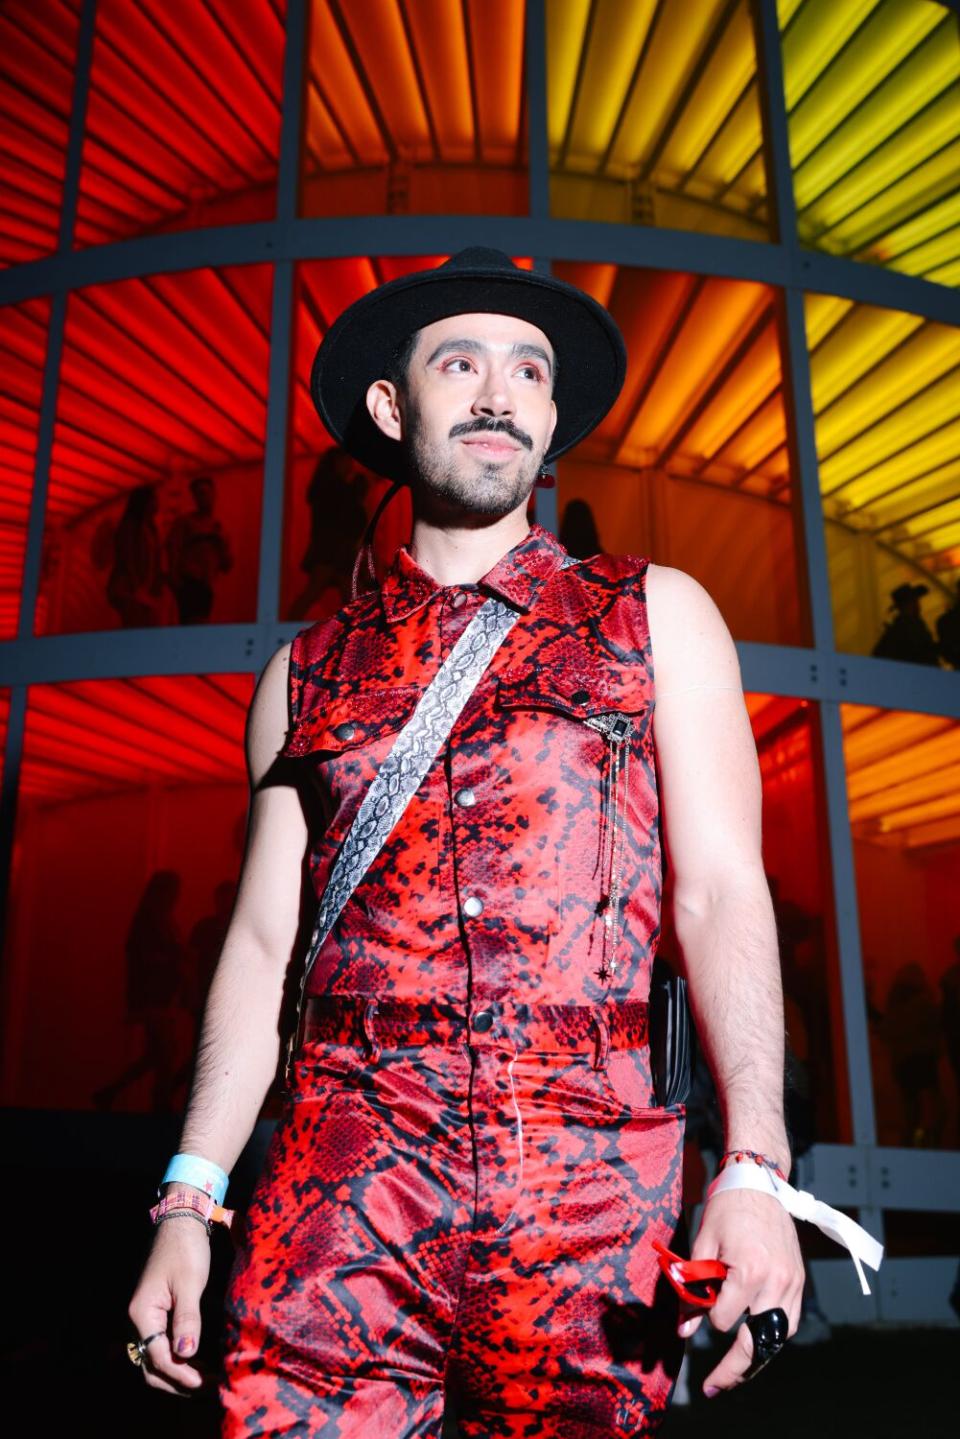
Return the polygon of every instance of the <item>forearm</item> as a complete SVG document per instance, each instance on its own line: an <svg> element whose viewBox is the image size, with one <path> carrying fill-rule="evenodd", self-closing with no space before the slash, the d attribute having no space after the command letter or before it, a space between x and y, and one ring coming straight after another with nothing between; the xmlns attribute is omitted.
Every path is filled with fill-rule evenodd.
<svg viewBox="0 0 960 1439"><path fill-rule="evenodd" d="M230 1173L252 1131L277 1068L280 1047L279 1020L286 967L245 937L228 938L212 982L204 1014L192 1088L181 1136L180 1151L205 1157Z"/></svg>
<svg viewBox="0 0 960 1439"><path fill-rule="evenodd" d="M760 872L723 886L709 898L676 898L676 926L685 962L696 1029L716 1085L724 1126L726 1149L746 1148L775 1158L788 1173L789 1157L783 1112L784 1040L783 1002L775 919L766 879Z"/></svg>

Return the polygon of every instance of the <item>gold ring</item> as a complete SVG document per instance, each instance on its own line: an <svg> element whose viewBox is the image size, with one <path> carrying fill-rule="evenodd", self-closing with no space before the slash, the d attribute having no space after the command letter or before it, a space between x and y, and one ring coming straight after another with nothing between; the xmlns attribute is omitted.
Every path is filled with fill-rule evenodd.
<svg viewBox="0 0 960 1439"><path fill-rule="evenodd" d="M127 1356L136 1367L141 1367L148 1346L155 1339L162 1336L166 1331L158 1331L144 1338L128 1342L126 1346Z"/></svg>

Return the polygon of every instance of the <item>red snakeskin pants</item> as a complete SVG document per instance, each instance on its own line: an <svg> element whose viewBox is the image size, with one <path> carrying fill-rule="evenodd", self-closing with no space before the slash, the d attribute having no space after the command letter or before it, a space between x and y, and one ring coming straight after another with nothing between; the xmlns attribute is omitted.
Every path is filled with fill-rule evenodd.
<svg viewBox="0 0 960 1439"><path fill-rule="evenodd" d="M446 1399L455 1407L462 1439L524 1435L592 1439L654 1433L662 1419L681 1357L675 1302L650 1249L654 1237L672 1245L680 1207L683 1111L651 1108L644 1005L625 1004L601 1022L592 1008L494 1005L494 1026L465 1040L463 1019L450 1007L381 1001L378 1013L330 999L297 1055L288 1105L274 1133L248 1214L229 1288L222 1396L226 1439L286 1436L309 1439L440 1439Z"/></svg>

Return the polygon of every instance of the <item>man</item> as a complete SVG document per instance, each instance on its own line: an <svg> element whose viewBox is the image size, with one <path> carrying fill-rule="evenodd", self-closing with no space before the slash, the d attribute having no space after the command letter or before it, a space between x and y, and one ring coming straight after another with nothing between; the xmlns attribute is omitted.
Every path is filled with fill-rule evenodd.
<svg viewBox="0 0 960 1439"><path fill-rule="evenodd" d="M215 515L216 490L213 479L207 476L198 476L189 483L195 507L192 512L178 517L171 526L167 540L169 580L177 602L179 624L205 623L210 617L214 600L214 585L216 578L232 569L233 559L229 544L220 521Z"/></svg>
<svg viewBox="0 0 960 1439"><path fill-rule="evenodd" d="M883 632L872 650L872 656L935 666L939 664L937 645L921 614L919 600L930 591L927 585L903 583L891 591L891 606L895 611L893 618L885 623Z"/></svg>
<svg viewBox="0 0 960 1439"><path fill-rule="evenodd" d="M314 368L314 395L328 428L365 466L410 482L415 516L412 539L382 583L275 655L258 687L249 722L252 822L237 906L211 990L176 1175L229 1172L249 1134L277 1067L283 978L297 937L303 854L321 896L367 789L461 635L492 597L512 624L424 778L321 945L310 973L289 1098L249 1211L230 1287L223 1390L226 1435L439 1436L448 1395L463 1435L638 1435L658 1428L693 1320L680 1317L652 1243L672 1244L679 1216L682 1109L659 1107L653 1095L645 1003L659 930L661 810L675 876L676 918L697 1020L723 1107L727 1146L788 1167L782 1111L783 1020L774 918L760 855L760 778L732 640L708 595L686 574L628 557L569 562L555 538L527 522L527 503L544 461L575 445L612 406L624 377L623 343L609 314L570 285L519 270L497 251L467 250L442 267L384 285L346 312L327 335ZM730 1266L711 1322L737 1335L706 1381L709 1395L741 1382L752 1362L753 1336L739 1316L783 1309L795 1329L804 1276L792 1221L771 1195L736 1189L709 1200L694 1252ZM130 1307L149 1384L182 1393L202 1382L193 1363L209 1254L180 1183ZM309 831L305 793L318 791L327 823L322 835Z"/></svg>

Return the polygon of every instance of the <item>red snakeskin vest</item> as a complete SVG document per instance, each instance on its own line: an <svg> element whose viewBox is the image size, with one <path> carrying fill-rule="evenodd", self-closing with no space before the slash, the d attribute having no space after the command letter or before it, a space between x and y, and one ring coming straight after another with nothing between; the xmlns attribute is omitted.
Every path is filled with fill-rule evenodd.
<svg viewBox="0 0 960 1439"><path fill-rule="evenodd" d="M406 812L345 909L314 964L307 991L385 994L462 1003L495 1000L580 1004L646 998L660 926L661 846L652 728L654 689L645 597L646 559L598 556L563 570L564 550L553 536L537 526L476 585L440 587L401 550L383 584L296 637L291 658L291 728L283 753L308 763L327 822L310 851L310 873L318 896L370 781L439 666L487 596L495 595L521 612Z"/></svg>

